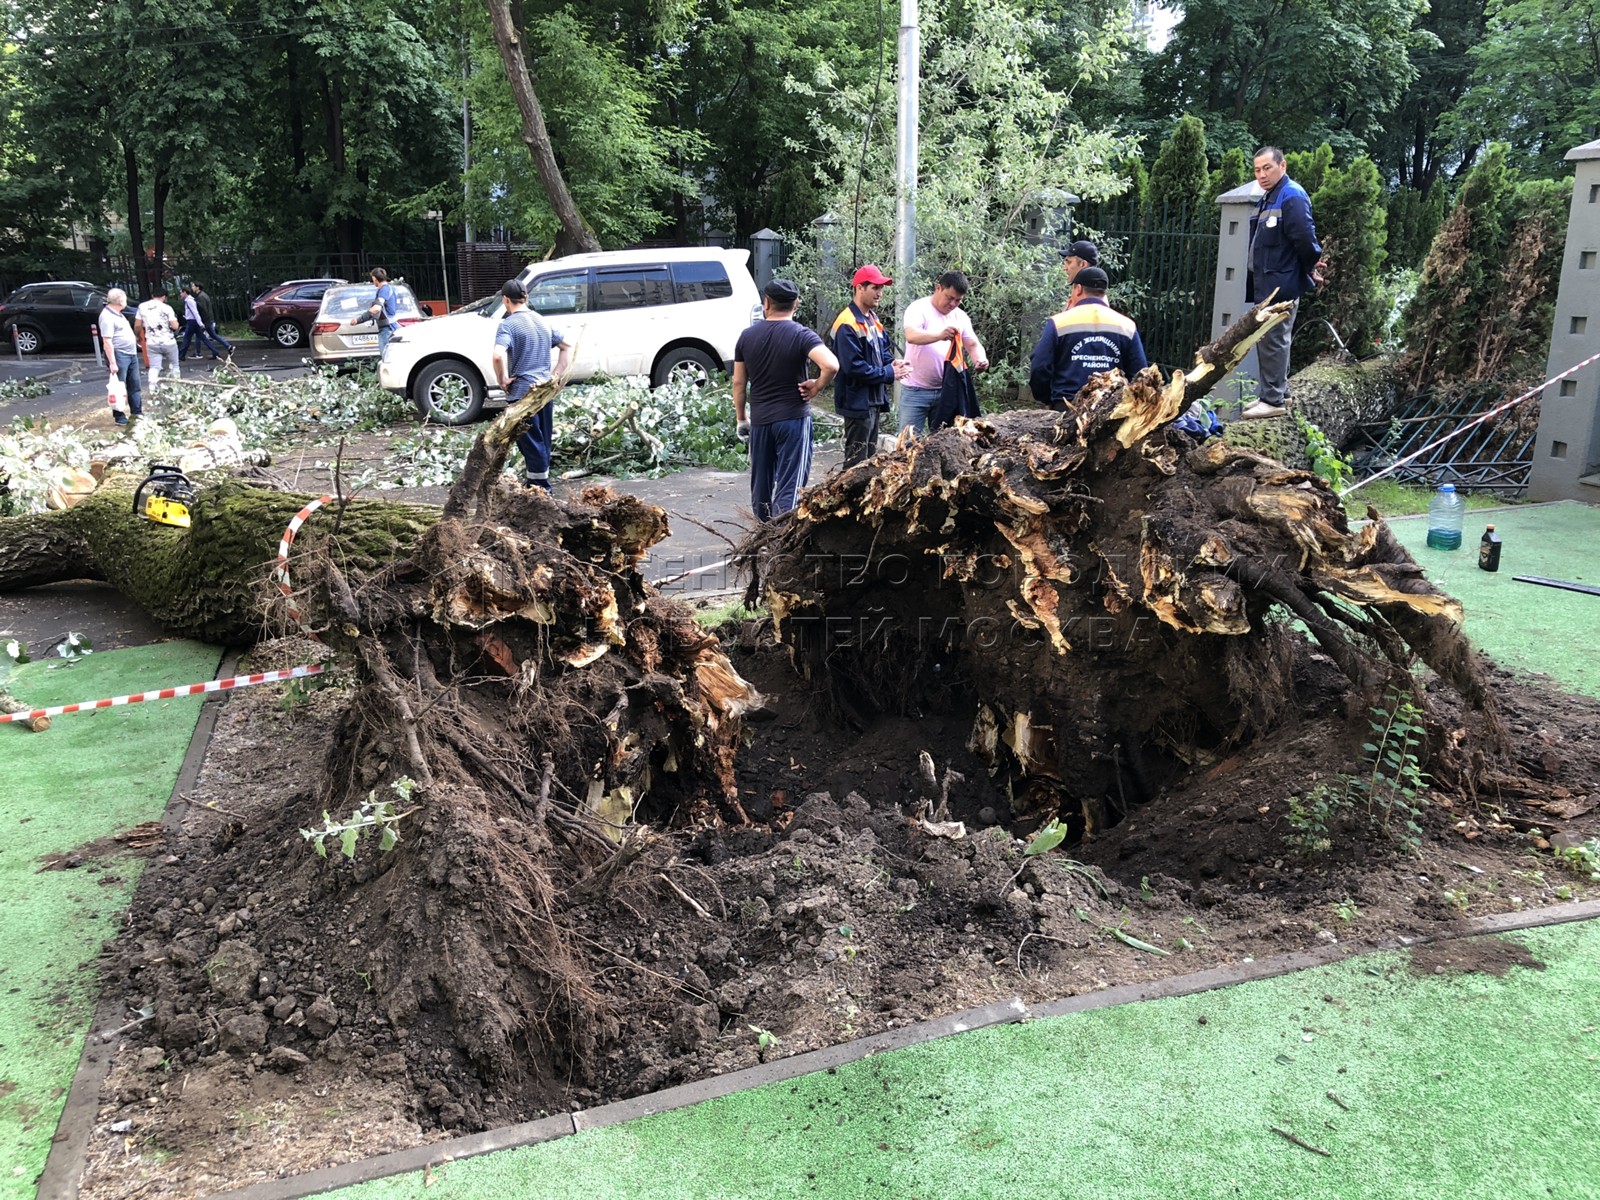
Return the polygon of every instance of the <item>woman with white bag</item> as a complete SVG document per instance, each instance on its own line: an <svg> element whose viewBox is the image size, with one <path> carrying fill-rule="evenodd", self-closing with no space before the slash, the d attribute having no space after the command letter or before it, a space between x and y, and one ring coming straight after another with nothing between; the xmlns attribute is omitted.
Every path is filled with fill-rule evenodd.
<svg viewBox="0 0 1600 1200"><path fill-rule="evenodd" d="M98 316L98 332L110 371L108 383L108 396L116 423L121 425L142 414L142 390L138 343L131 326L122 314L128 302L125 289L113 288L108 291L106 306ZM125 399L125 405L118 406L119 391Z"/></svg>

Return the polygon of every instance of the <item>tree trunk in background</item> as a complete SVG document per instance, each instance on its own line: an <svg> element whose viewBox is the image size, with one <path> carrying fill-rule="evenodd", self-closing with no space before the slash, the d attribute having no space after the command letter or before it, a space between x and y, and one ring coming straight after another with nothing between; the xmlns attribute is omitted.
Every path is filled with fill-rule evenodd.
<svg viewBox="0 0 1600 1200"><path fill-rule="evenodd" d="M540 105L531 80L507 0L486 0L506 73L522 119L523 139L529 150L537 174L563 231L557 243L558 253L601 251L599 241L585 223L571 195L554 155Z"/></svg>
<svg viewBox="0 0 1600 1200"><path fill-rule="evenodd" d="M144 239L142 225L142 202L140 190L140 174L137 159L130 143L123 141L123 148L126 188L128 229L132 256L135 264L135 278L134 285L141 299L149 298L144 283Z"/></svg>

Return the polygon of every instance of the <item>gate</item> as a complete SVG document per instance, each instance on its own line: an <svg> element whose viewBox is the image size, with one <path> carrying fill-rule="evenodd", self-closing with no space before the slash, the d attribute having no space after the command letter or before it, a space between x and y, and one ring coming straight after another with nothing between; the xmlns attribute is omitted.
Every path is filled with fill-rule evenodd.
<svg viewBox="0 0 1600 1200"><path fill-rule="evenodd" d="M1193 210L1185 205L1142 206L1136 197L1122 197L1108 202L1079 205L1074 215L1072 236L1095 240L1111 280L1110 303L1137 321L1148 359L1170 373L1192 367L1194 352L1209 341L1219 237L1214 212Z"/></svg>

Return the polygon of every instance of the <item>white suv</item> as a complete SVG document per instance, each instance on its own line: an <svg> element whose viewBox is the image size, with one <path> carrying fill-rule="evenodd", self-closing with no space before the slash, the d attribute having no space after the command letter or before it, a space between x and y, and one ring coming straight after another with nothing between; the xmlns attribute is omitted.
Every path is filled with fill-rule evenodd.
<svg viewBox="0 0 1600 1200"><path fill-rule="evenodd" d="M576 348L570 378L578 382L600 374L612 376L648 375L655 387L677 378L708 382L713 372L730 369L737 336L763 314L759 294L747 268L749 251L708 248L661 248L580 254L531 264L517 277L528 290L529 303ZM492 361L495 333L505 309L498 293L448 315L409 326L394 335L379 366L379 381L386 389L410 397L425 420L460 426L478 418L490 393L499 396Z"/></svg>

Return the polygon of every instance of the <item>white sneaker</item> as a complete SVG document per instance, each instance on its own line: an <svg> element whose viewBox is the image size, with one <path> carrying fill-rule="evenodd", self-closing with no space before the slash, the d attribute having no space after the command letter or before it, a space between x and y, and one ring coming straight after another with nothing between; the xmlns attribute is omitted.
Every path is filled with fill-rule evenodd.
<svg viewBox="0 0 1600 1200"><path fill-rule="evenodd" d="M1263 419L1284 416L1287 411L1287 406L1273 404L1263 401L1258 401L1243 409L1240 415L1240 419Z"/></svg>

